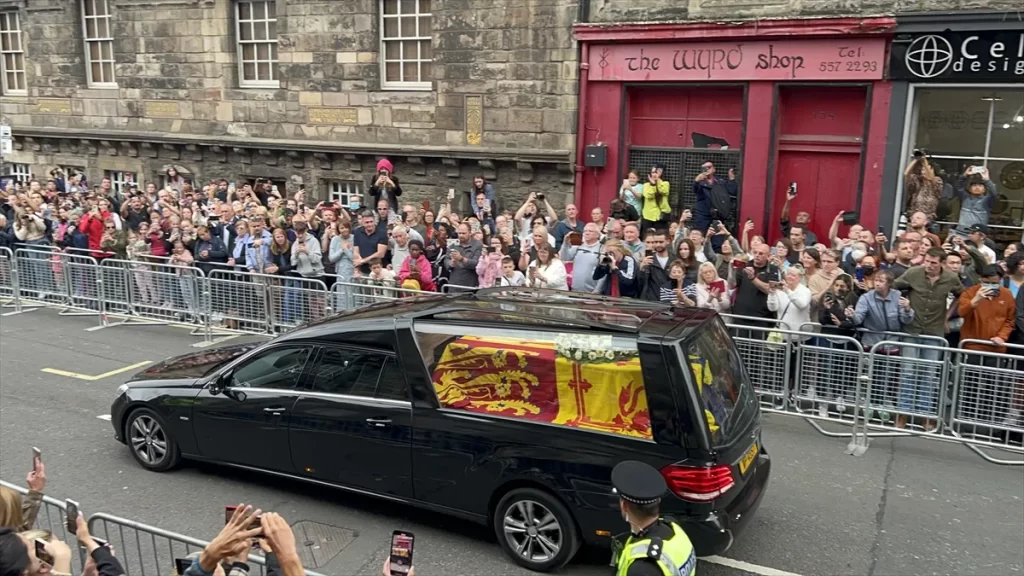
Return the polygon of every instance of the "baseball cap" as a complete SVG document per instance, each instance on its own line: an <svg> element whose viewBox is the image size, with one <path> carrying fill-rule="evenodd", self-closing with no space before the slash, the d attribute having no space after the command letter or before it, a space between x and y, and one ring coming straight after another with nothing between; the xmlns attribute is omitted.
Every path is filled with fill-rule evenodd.
<svg viewBox="0 0 1024 576"><path fill-rule="evenodd" d="M970 233L979 232L983 234L988 234L989 230L987 226L983 224L974 224L967 228L967 232Z"/></svg>

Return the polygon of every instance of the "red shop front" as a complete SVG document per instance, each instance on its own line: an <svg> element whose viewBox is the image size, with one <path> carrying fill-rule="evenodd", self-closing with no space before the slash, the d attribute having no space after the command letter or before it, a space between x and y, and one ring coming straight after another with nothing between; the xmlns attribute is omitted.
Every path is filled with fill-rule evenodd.
<svg viewBox="0 0 1024 576"><path fill-rule="evenodd" d="M789 183L798 183L798 195L790 210L812 214L812 230L825 239L834 216L842 210L859 210L862 223L873 228L876 223L889 112L890 83L883 81L889 36L895 23L891 18L769 21L730 25L704 23L606 26L580 25L574 32L582 45L576 190L577 202L585 209L609 205L631 168L644 178L653 162L665 163L674 211L693 206L692 184L705 160L714 162L721 177L734 167L740 184L739 222L752 217L761 232L771 221L770 236L777 237L779 217ZM603 166L585 166L586 147L604 147Z"/></svg>

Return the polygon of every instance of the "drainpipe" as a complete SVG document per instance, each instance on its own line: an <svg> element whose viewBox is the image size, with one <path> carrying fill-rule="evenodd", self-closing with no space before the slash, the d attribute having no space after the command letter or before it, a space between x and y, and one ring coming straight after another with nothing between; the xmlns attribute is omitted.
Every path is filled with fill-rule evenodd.
<svg viewBox="0 0 1024 576"><path fill-rule="evenodd" d="M579 204L581 200L584 166L583 167L585 142L585 117L587 105L588 91L589 51L590 47L588 42L583 42L580 51L578 112L575 167L574 190L574 202ZM585 4L588 0L582 0L581 5Z"/></svg>

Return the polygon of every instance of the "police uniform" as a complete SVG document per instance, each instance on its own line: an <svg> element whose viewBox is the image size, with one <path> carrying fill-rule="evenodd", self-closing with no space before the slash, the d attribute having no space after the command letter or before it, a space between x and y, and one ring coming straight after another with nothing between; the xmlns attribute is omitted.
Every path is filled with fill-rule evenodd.
<svg viewBox="0 0 1024 576"><path fill-rule="evenodd" d="M616 558L616 576L694 576L696 572L696 558L694 549L687 535L676 523L660 518L637 534L629 534ZM622 500L642 505L658 503L668 490L665 481L658 471L649 465L635 461L623 461L614 468L611 475L612 485Z"/></svg>

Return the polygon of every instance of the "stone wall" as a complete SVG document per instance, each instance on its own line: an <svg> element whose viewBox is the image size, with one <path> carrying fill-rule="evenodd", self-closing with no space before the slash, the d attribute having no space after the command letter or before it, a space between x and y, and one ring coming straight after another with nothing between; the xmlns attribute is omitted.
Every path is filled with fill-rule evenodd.
<svg viewBox="0 0 1024 576"><path fill-rule="evenodd" d="M1024 10L1022 0L665 0L589 0L590 21L594 23L638 22L667 22L693 20L732 21L759 18L783 18L861 16L889 15L907 13L977 10L1015 12Z"/></svg>
<svg viewBox="0 0 1024 576"><path fill-rule="evenodd" d="M284 166L263 164L258 170L234 160L232 149L245 149L256 165L286 148L293 154L352 158L354 163L371 167L381 155L418 158L414 162L433 167L413 179L438 176L436 186L443 191L476 173L474 168L451 177L441 159L474 166L477 161L490 162L499 188L517 196L531 186L547 187L554 198L571 191L577 91L576 49L570 29L577 13L575 0L434 0L432 10L433 90L382 90L379 57L379 0L277 0L278 66L279 89L240 88L233 0L111 0L117 89L87 88L80 0L0 0L0 9L19 10L26 47L28 96L0 98L0 120L12 125L15 135L34 139L6 161L25 162L37 167L56 162L101 168L128 162L152 179L169 158L130 157L117 141L149 142L156 150L198 148L190 167L200 177L283 170ZM287 167L300 179L319 179L318 160ZM42 152L46 149L75 150L58 161ZM72 138L73 147L49 139L57 137ZM334 167L332 178L349 178ZM216 144L223 152L209 153L209 144ZM100 149L95 157L80 150Z"/></svg>

